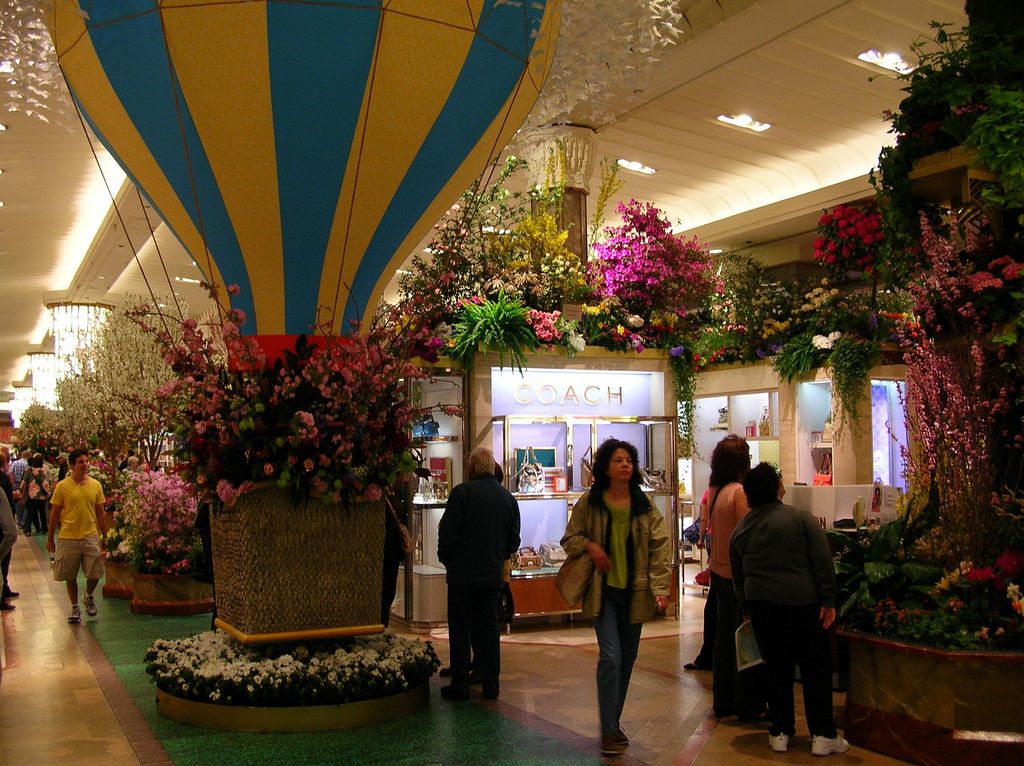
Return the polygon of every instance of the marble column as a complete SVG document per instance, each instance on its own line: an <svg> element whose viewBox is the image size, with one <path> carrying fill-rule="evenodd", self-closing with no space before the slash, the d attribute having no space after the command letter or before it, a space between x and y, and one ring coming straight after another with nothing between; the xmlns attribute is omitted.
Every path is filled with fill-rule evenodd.
<svg viewBox="0 0 1024 766"><path fill-rule="evenodd" d="M587 215L586 198L590 191L590 179L594 172L597 143L595 132L589 128L567 125L558 125L522 130L513 145L513 150L528 163L528 180L531 187L548 183L547 170L551 151L561 151L564 160L565 190L562 215L560 223L568 232L567 247L585 262L587 255Z"/></svg>

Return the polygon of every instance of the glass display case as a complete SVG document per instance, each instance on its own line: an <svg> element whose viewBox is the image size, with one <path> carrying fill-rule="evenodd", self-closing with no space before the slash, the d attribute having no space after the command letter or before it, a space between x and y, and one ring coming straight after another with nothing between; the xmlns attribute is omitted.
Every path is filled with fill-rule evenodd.
<svg viewBox="0 0 1024 766"><path fill-rule="evenodd" d="M464 405L463 376L447 373L416 384L410 394L419 405L433 408L431 415L434 422L414 429L414 445L421 457L421 466L430 470L431 478L417 478L406 506L409 520L408 526L415 542L414 550L400 567L398 592L392 608L392 614L414 628L433 626L447 621L445 569L437 557L437 530L450 489L462 481L465 462L465 426L463 418L449 415L438 409L440 405Z"/></svg>
<svg viewBox="0 0 1024 766"><path fill-rule="evenodd" d="M644 488L665 518L670 532L673 570L678 566L679 535L676 465L676 418L659 416L583 417L497 416L492 420L493 450L502 462L506 486L518 499L522 520L521 545L542 552L545 543L558 543L563 534L573 505L587 491L595 450L609 437L631 442L637 448ZM578 607L568 607L554 588L554 578L560 562L543 560L540 569L512 570L512 584L517 616L578 612Z"/></svg>

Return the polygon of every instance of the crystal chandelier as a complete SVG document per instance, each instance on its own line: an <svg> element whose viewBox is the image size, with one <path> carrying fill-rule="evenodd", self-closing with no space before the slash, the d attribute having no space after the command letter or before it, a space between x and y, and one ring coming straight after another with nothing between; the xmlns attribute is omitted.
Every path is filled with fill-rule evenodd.
<svg viewBox="0 0 1024 766"><path fill-rule="evenodd" d="M4 111L15 111L50 122L67 126L77 124L74 107L56 59L49 31L43 20L47 5L43 0L0 0L0 97ZM62 3L69 0L55 0Z"/></svg>

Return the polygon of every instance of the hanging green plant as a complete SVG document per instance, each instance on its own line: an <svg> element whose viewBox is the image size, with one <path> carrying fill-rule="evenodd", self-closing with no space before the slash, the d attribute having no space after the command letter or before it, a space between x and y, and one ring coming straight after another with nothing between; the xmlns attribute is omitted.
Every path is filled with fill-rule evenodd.
<svg viewBox="0 0 1024 766"><path fill-rule="evenodd" d="M833 399L837 401L847 423L856 426L859 400L863 397L864 386L868 379L870 370L881 360L881 343L847 335L843 335L834 340L827 364L831 369L832 389Z"/></svg>

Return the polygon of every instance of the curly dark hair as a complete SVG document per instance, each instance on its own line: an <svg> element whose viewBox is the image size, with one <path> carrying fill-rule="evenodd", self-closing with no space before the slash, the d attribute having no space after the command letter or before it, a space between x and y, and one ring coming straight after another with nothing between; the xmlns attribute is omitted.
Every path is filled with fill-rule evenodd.
<svg viewBox="0 0 1024 766"><path fill-rule="evenodd" d="M623 449L628 452L633 464L633 472L629 481L630 490L641 488L641 481L639 471L639 460L637 448L629 442L612 438L608 438L600 445L594 456L593 473L593 489L601 493L611 485L608 473L611 457L617 449Z"/></svg>
<svg viewBox="0 0 1024 766"><path fill-rule="evenodd" d="M750 470L751 460L749 446L744 438L734 434L730 434L722 439L715 447L710 460L711 472L709 483L710 487L722 487L733 482L741 482L746 473Z"/></svg>
<svg viewBox="0 0 1024 766"><path fill-rule="evenodd" d="M742 482L749 506L752 508L772 502L778 499L780 477L776 469L768 463L762 462L745 474Z"/></svg>

